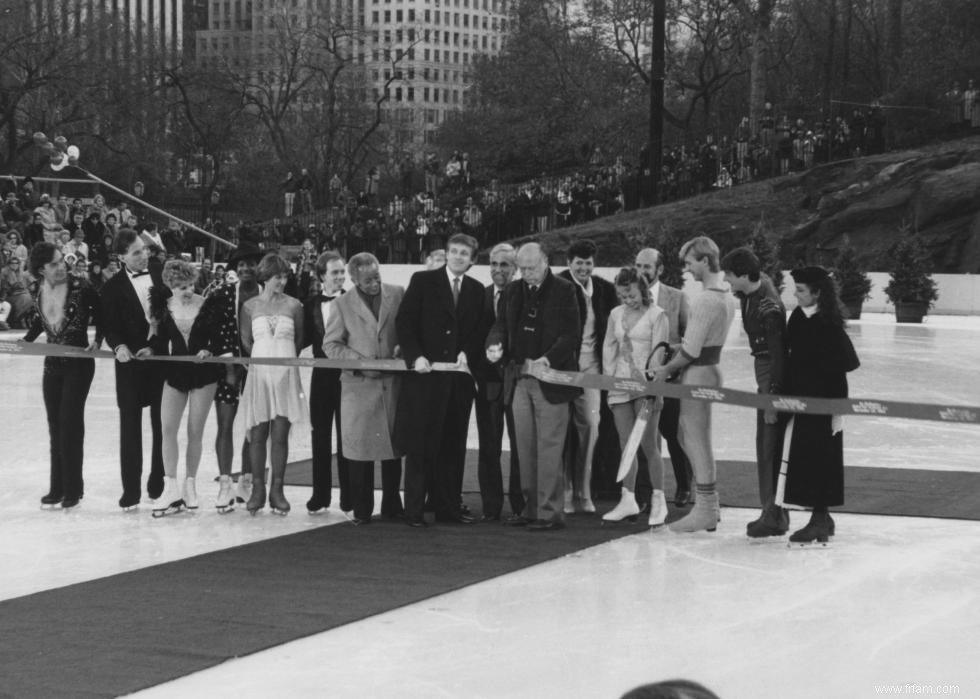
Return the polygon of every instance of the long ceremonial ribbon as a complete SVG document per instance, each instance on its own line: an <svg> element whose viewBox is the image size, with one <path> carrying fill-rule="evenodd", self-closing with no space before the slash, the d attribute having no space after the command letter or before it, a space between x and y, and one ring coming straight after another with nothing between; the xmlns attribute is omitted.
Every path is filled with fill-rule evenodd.
<svg viewBox="0 0 980 699"><path fill-rule="evenodd" d="M576 372L557 371L527 362L522 373L552 384L604 390L618 390L637 395L660 395L673 398L714 402L761 410L771 409L783 413L869 416L980 424L980 406L931 404L867 399L803 397L755 393L726 388L643 381ZM286 366L401 372L411 371L401 359L342 359L249 357L213 357L201 360L191 356L152 356L146 360L178 362ZM106 350L87 351L76 347L38 343L0 341L0 354L9 354L85 358L114 359L114 354ZM432 363L433 371L449 371L469 373L466 368L456 364Z"/></svg>
<svg viewBox="0 0 980 699"><path fill-rule="evenodd" d="M945 405L866 399L803 397L754 393L721 387L711 387L658 382L649 382L576 372L557 371L527 362L522 372L548 383L586 388L626 391L635 395L658 395L685 400L697 400L721 403L762 410L770 409L780 412L789 413L869 416L980 424L980 406Z"/></svg>
<svg viewBox="0 0 980 699"><path fill-rule="evenodd" d="M206 359L199 359L193 356L154 356L132 361L157 361L195 363L290 366L370 371L401 372L415 371L406 367L404 360L398 359L337 359L274 357L210 357ZM0 354L14 354L53 357L115 359L115 354L107 350L98 350L88 351L83 348L54 344L0 341ZM468 369L454 363L432 362L432 371L443 372L449 371L468 373Z"/></svg>

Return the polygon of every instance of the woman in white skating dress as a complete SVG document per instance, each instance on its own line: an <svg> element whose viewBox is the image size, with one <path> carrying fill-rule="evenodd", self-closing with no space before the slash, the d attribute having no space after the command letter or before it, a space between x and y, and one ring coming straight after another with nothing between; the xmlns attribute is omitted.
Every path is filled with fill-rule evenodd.
<svg viewBox="0 0 980 699"><path fill-rule="evenodd" d="M250 367L240 401L249 441L249 452L253 481L252 494L245 507L252 515L265 506L266 495L265 480L266 443L271 440L271 479L268 503L275 514L287 514L290 506L283 493L283 477L288 454L288 438L291 425L307 421L308 410L300 379L298 367L255 364ZM255 270L262 292L244 304L240 317L240 330L244 349L251 357L297 357L301 348L303 333L303 310L301 302L283 293L290 267L283 258L275 254L268 254L263 259Z"/></svg>

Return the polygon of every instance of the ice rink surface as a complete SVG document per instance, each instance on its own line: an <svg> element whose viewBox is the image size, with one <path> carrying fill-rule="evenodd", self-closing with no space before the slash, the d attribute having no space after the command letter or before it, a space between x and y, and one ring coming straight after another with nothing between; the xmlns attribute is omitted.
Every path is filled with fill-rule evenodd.
<svg viewBox="0 0 980 699"><path fill-rule="evenodd" d="M744 524L756 515L750 510L726 509L718 533L681 536L665 531L646 531L213 668L140 693L224 696L439 697L615 697L636 684L678 676L702 681L724 698L791 697L867 697L932 688L934 692L980 697L980 618L976 580L980 579L980 521L836 514L838 534L830 548L788 549L783 541L751 542L744 537ZM147 504L136 514L119 513L118 429L111 362L99 362L86 411L85 500L71 513L41 511L37 500L47 489L47 433L40 388L41 358L0 355L2 448L0 503L5 516L0 543L0 600L321 526L349 526L338 511L316 518L304 515L305 488L286 488L294 509L290 517L249 517L242 511L220 517L210 505L217 490L211 417L200 476L201 512L153 521ZM929 317L923 326L897 325L891 315L869 315L848 327L863 366L850 376L852 397L980 406L980 318ZM862 417L845 421L845 461L849 466L979 471L980 426ZM715 406L714 440L717 458L753 460L754 416L745 409ZM726 387L755 390L746 342L737 319L721 362ZM304 428L292 435L290 459L309 457L309 436Z"/></svg>

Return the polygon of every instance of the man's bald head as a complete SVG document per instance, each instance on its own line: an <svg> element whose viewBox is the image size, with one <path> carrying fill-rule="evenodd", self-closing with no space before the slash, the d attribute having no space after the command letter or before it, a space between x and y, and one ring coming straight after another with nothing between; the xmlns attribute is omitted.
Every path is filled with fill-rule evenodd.
<svg viewBox="0 0 980 699"><path fill-rule="evenodd" d="M653 285L660 277L663 271L660 252L654 248L644 248L637 253L635 260L635 266L639 272L643 275L649 285Z"/></svg>
<svg viewBox="0 0 980 699"><path fill-rule="evenodd" d="M524 280L531 285L539 285L544 280L548 267L548 257L539 243L526 243L520 247L517 253L517 265Z"/></svg>

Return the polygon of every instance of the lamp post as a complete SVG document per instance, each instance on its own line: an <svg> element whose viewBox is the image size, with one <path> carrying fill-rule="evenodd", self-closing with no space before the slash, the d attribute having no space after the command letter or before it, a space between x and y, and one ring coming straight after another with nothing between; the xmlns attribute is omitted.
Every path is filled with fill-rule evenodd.
<svg viewBox="0 0 980 699"><path fill-rule="evenodd" d="M661 174L663 159L663 127L665 60L666 8L666 0L653 0L652 51L651 55L650 86L649 162L651 180L649 194L651 206L659 203L659 179Z"/></svg>
<svg viewBox="0 0 980 699"><path fill-rule="evenodd" d="M136 202L151 211L160 215L176 221L189 228L205 235L231 248L237 248L235 244L221 238L189 222L183 220L166 211L147 203L139 197L109 183L81 167L78 163L80 152L77 146L67 144L67 139L61 136L57 137L51 142L43 132L34 132L33 137L35 144L43 150L50 158L50 167L56 172L62 170L69 164L77 168L92 180L104 186L129 200ZM134 186L134 192L137 184L142 187L142 182L137 182Z"/></svg>

